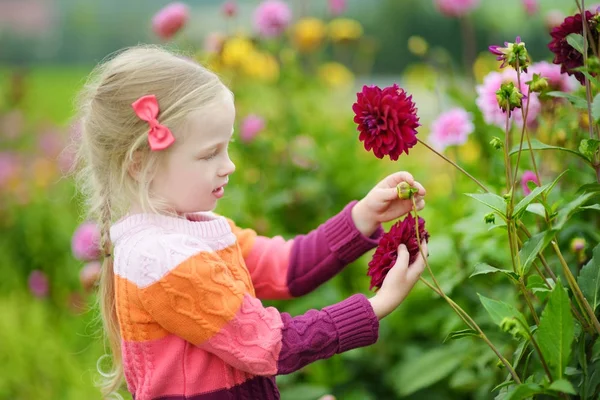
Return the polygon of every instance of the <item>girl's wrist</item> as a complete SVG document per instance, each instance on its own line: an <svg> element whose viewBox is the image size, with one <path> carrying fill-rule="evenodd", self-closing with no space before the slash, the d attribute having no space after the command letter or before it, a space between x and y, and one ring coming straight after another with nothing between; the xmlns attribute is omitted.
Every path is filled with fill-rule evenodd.
<svg viewBox="0 0 600 400"><path fill-rule="evenodd" d="M352 219L354 224L361 234L369 238L377 229L379 225L373 218L369 218L368 213L365 208L363 200L361 200L356 203L352 209L351 214Z"/></svg>

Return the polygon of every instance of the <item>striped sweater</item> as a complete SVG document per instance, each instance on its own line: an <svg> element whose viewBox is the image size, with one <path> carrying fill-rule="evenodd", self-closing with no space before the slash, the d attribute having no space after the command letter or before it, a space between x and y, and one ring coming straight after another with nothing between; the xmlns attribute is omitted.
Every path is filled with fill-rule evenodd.
<svg viewBox="0 0 600 400"><path fill-rule="evenodd" d="M366 297L358 293L334 305L293 317L272 307L264 307L259 299L285 299L306 294L338 273L343 267L374 247L382 233L381 228L369 238L362 235L353 224L351 217L352 202L340 213L309 233L287 241L280 237L265 238L248 229L242 229L226 218L210 213L188 214L185 219L153 214L136 214L128 216L112 226L110 232L114 247L115 290L118 320L122 337L122 357L127 387L136 400L157 399L169 400L238 399L279 399L279 393L275 383L275 375L291 373L314 361L376 342L378 335L378 321Z"/></svg>

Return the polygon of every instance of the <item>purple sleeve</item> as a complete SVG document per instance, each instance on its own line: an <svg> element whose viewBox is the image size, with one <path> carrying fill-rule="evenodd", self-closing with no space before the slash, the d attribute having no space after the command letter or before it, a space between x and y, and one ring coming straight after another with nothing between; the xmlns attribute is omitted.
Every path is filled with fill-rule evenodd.
<svg viewBox="0 0 600 400"><path fill-rule="evenodd" d="M327 307L320 311L311 310L300 316L292 318L288 313L281 313L283 323L282 334L282 346L277 366L278 374L287 374L295 371L317 360L329 358L335 354L344 352L355 348L367 346L376 342L378 338L379 322L367 298L361 294L356 294L341 302Z"/></svg>
<svg viewBox="0 0 600 400"><path fill-rule="evenodd" d="M309 293L341 271L344 267L358 258L367 251L375 247L383 234L383 230L381 226L369 237L364 236L356 227L351 216L352 209L358 201L352 201L342 211L308 234L295 237L290 256L290 263L287 275L287 285L292 296L297 297Z"/></svg>

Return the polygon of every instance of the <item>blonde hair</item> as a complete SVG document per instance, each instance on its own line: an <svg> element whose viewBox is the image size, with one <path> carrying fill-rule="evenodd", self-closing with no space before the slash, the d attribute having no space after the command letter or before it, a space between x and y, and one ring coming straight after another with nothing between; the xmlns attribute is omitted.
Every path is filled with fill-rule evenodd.
<svg viewBox="0 0 600 400"><path fill-rule="evenodd" d="M121 339L116 310L114 276L109 229L112 223L125 214L135 201L145 212L167 212L166 203L159 198L151 197L149 187L157 166L170 150L151 151L148 144L148 123L139 119L133 111L131 104L142 96L154 93L161 109L157 120L171 130L177 141L185 139L181 133L185 125L187 114L208 105L223 93L231 93L215 74L186 57L158 46L140 45L117 52L95 68L77 99L78 120L81 128L81 137L77 139L75 171L77 185L84 197L89 216L98 222L101 232L101 247L105 254L99 286L98 303L103 324L104 334L112 355L112 366L109 372L103 372L100 363L105 356L99 360L98 369L103 378L100 384L104 395L120 397L117 392L123 383L123 370L121 352ZM129 174L133 167L136 171L136 179Z"/></svg>

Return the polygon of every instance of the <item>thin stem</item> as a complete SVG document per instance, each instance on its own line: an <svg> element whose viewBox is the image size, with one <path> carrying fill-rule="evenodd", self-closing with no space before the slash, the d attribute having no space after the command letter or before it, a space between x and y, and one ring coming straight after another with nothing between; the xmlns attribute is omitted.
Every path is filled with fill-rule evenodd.
<svg viewBox="0 0 600 400"><path fill-rule="evenodd" d="M506 112L505 135L504 153L505 163L505 169L506 177L507 193L510 193L511 189L511 185L512 181L511 176L510 160L508 155L510 144L509 139L510 115L510 111Z"/></svg>
<svg viewBox="0 0 600 400"><path fill-rule="evenodd" d="M479 186L486 192L490 192L490 190L486 187L478 180L454 162L421 140L417 138L418 142L422 144L429 149L459 170L460 171L474 182Z"/></svg>
<svg viewBox="0 0 600 400"><path fill-rule="evenodd" d="M598 48L597 48L590 30L585 17L584 4L584 0L582 1L580 5L579 0L575 0L577 6L580 13L582 17L582 25L583 29L586 33L586 35L582 35L584 38L584 48L588 48L586 42L588 38L592 48L593 53L597 56L599 56L598 52ZM583 54L585 58L588 54Z"/></svg>
<svg viewBox="0 0 600 400"><path fill-rule="evenodd" d="M519 281L519 285L522 291L527 305L530 310L531 313L535 322L538 327L540 322L534 307L529 298L527 289L522 281L520 277Z"/></svg>
<svg viewBox="0 0 600 400"><path fill-rule="evenodd" d="M553 382L554 380L545 359L542 352L537 343L534 337L531 333L528 326L525 326L521 320L517 318L517 321L522 327L527 334L534 348L538 355L543 367L545 372L548 377L550 382Z"/></svg>

